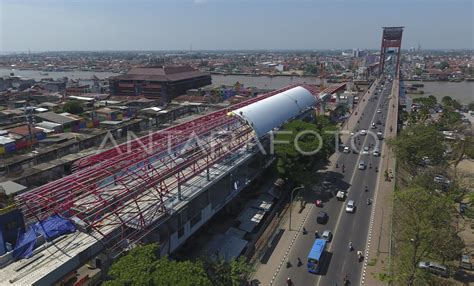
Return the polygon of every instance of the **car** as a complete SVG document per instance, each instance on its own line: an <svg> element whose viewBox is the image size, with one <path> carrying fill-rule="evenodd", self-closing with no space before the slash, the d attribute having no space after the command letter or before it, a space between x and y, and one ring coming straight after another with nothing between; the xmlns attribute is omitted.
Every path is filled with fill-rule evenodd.
<svg viewBox="0 0 474 286"><path fill-rule="evenodd" d="M345 191L341 190L339 191L338 191L336 195L336 199L340 201L344 201L347 195L347 193Z"/></svg>
<svg viewBox="0 0 474 286"><path fill-rule="evenodd" d="M367 131L363 129L363 130L360 131L360 134L364 136L367 135Z"/></svg>
<svg viewBox="0 0 474 286"><path fill-rule="evenodd" d="M365 146L362 151L361 154L364 155L368 155L369 153L369 147L367 146Z"/></svg>
<svg viewBox="0 0 474 286"><path fill-rule="evenodd" d="M316 218L317 222L317 223L322 224L323 224L327 223L328 219L329 218L327 213L323 211L321 211L318 213L317 220Z"/></svg>
<svg viewBox="0 0 474 286"><path fill-rule="evenodd" d="M354 136L354 132L350 132L350 137L353 137Z"/></svg>
<svg viewBox="0 0 474 286"><path fill-rule="evenodd" d="M468 270L472 270L472 264L469 255L462 255L460 263L460 267Z"/></svg>
<svg viewBox="0 0 474 286"><path fill-rule="evenodd" d="M375 123L372 123L371 127L372 129L376 129L377 127Z"/></svg>
<svg viewBox="0 0 474 286"><path fill-rule="evenodd" d="M331 231L329 230L324 230L322 234L321 238L324 239L328 242L330 242L332 239L333 235Z"/></svg>
<svg viewBox="0 0 474 286"><path fill-rule="evenodd" d="M418 268L427 270L435 274L440 275L444 277L449 277L449 273L447 268L446 266L435 262L425 261L420 261L418 265Z"/></svg>
<svg viewBox="0 0 474 286"><path fill-rule="evenodd" d="M447 178L444 176L440 175L436 175L433 180L435 183L444 184L448 185L451 184L451 181Z"/></svg>
<svg viewBox="0 0 474 286"><path fill-rule="evenodd" d="M381 108L377 109L377 113L381 113L383 111L380 109Z"/></svg>
<svg viewBox="0 0 474 286"><path fill-rule="evenodd" d="M354 213L355 209L355 202L353 200L349 200L347 204L345 209L347 213Z"/></svg>
<svg viewBox="0 0 474 286"><path fill-rule="evenodd" d="M377 148L376 147L372 153L372 155L377 157L380 156L380 150Z"/></svg>
<svg viewBox="0 0 474 286"><path fill-rule="evenodd" d="M350 153L350 148L347 146L345 146L343 150L343 153Z"/></svg>
<svg viewBox="0 0 474 286"><path fill-rule="evenodd" d="M366 165L365 161L360 161L358 167L359 170L364 170L366 169Z"/></svg>
<svg viewBox="0 0 474 286"><path fill-rule="evenodd" d="M378 139L380 140L383 139L383 133L380 131L379 130L376 134Z"/></svg>

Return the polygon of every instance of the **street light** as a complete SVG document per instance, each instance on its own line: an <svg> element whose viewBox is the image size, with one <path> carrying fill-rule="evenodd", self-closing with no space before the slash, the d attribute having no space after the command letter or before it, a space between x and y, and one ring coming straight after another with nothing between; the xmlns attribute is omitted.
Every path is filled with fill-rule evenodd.
<svg viewBox="0 0 474 286"><path fill-rule="evenodd" d="M304 187L303 185L300 186L293 189L290 195L290 208L289 225L289 229L291 232L291 218L292 212L293 198L293 194L296 190L301 189L305 188Z"/></svg>

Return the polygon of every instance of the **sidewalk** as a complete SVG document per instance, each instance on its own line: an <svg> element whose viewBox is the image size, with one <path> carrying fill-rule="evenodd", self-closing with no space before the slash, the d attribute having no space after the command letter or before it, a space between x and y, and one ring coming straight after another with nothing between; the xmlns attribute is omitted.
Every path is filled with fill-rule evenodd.
<svg viewBox="0 0 474 286"><path fill-rule="evenodd" d="M361 279L360 285L371 285L369 286L387 285L387 282L383 282L378 279L378 275L384 273L388 273L390 267L391 251L392 205L393 201L394 179L390 182L386 181L384 174L385 170L395 170L395 155L392 150L388 148L387 144L384 141L382 149L382 161L380 162L377 191L375 195L373 209L371 216L371 222L369 226L369 231L363 269ZM387 123L385 127L384 138L388 139L396 136L396 123L398 112L398 99L399 87L398 80L394 80L392 90L392 94L389 103L389 111L387 117ZM392 130L390 133L390 126L392 126Z"/></svg>
<svg viewBox="0 0 474 286"><path fill-rule="evenodd" d="M303 211L299 213L300 208L298 200L293 203L293 208L291 214L292 218L292 230L289 230L289 208L276 229L277 234L279 230L283 230L283 232L272 252L265 264L259 262L255 267L255 271L250 279L257 280L262 285L272 285L273 281L285 262L288 254L303 224L311 210L314 204L308 203ZM378 79L369 90L359 99L359 103L341 129L342 130L352 131L361 115L361 111L366 107L368 100L362 100L367 98L368 92L373 92L378 81ZM339 159L340 153L336 151L329 159L330 162L327 171L331 171L334 169L335 163ZM349 134L341 134L341 138L344 142L349 138ZM271 244L271 238L267 243ZM358 115L354 115L356 111Z"/></svg>

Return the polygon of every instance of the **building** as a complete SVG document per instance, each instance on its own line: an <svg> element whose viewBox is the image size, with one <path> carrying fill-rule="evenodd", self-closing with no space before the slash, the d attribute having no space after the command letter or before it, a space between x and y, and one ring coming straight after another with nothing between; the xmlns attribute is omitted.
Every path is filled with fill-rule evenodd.
<svg viewBox="0 0 474 286"><path fill-rule="evenodd" d="M109 81L111 95L116 96L138 96L142 95L148 98L159 100L161 103L168 102L175 97L184 94L187 90L200 87L211 84L211 78L210 74L199 71L189 66L179 66L177 67L149 67L133 68L126 74L112 77Z"/></svg>

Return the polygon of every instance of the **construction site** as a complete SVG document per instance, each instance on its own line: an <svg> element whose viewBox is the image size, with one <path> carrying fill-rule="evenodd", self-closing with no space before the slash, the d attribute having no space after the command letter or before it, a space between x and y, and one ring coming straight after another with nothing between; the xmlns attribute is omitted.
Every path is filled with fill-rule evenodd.
<svg viewBox="0 0 474 286"><path fill-rule="evenodd" d="M275 158L269 151L270 131L277 129L290 120L314 116L327 101L333 100L332 95L346 88L344 83L319 92L315 87L306 85L293 85L258 96L228 107L111 148L105 151L80 159L74 163L72 174L29 191L15 197L15 204L18 208L18 224L24 226L15 247L0 257L0 285L59 285L77 273L82 266L95 273L108 267L115 258L136 245L157 242L162 255L172 254L194 233L230 202L271 164ZM262 211L248 214L238 231L251 232L265 213ZM238 256L249 241L241 239L234 252L228 254ZM89 273L82 285L91 285L93 274ZM272 197L267 197L259 202L271 206Z"/></svg>

